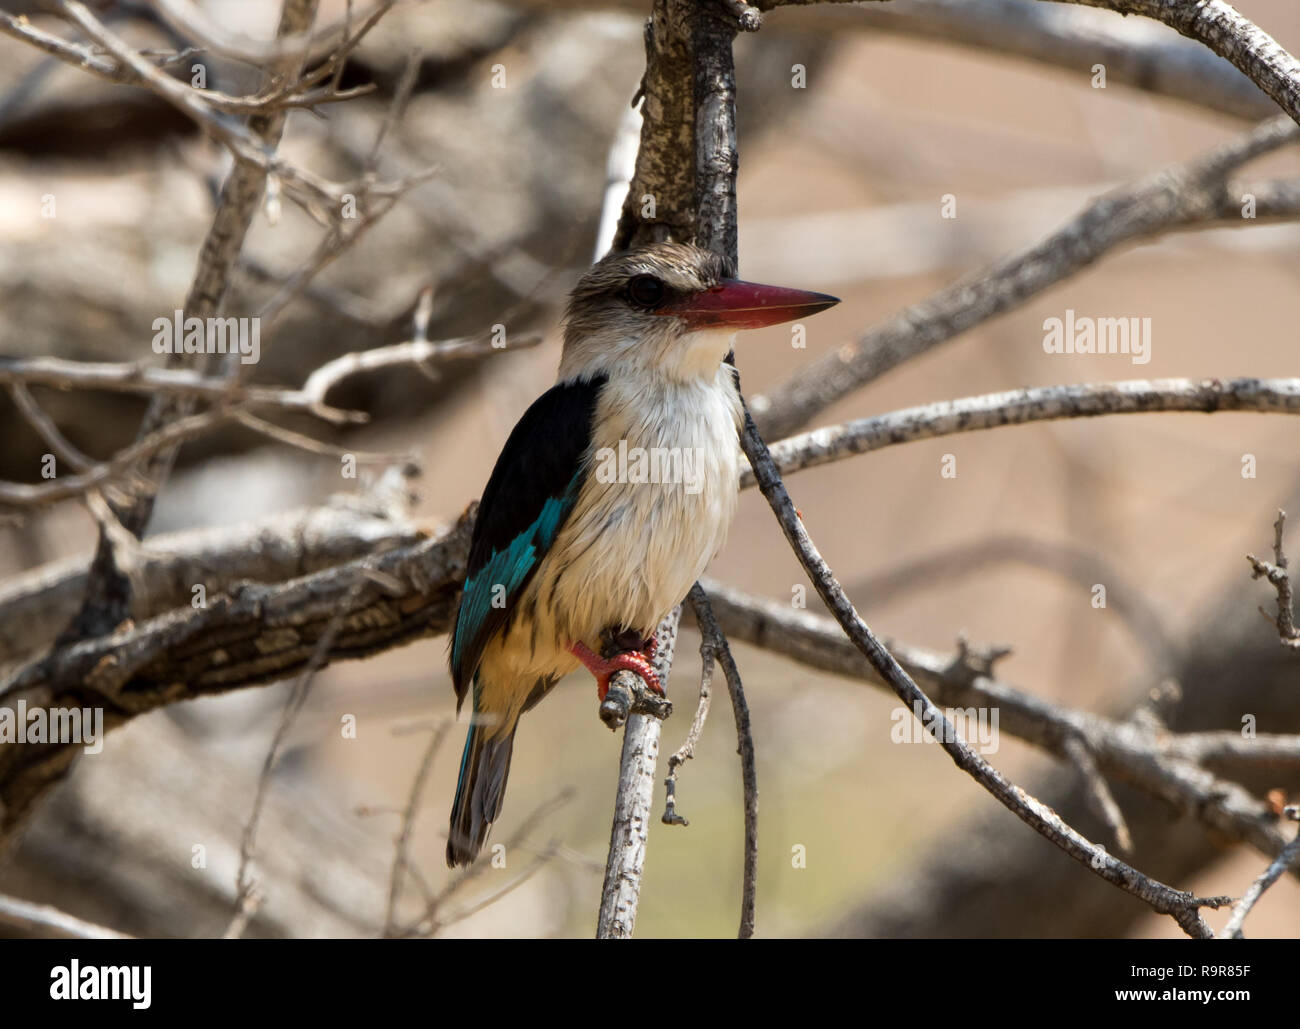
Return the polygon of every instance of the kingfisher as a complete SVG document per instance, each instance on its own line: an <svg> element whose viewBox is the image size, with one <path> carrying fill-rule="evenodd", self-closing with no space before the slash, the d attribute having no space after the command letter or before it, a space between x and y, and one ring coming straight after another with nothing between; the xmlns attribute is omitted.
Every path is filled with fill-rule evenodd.
<svg viewBox="0 0 1300 1029"><path fill-rule="evenodd" d="M569 297L557 382L530 406L510 433L482 495L449 651L458 713L468 695L473 707L451 815L446 857L450 867L472 863L500 813L519 716L546 696L559 679L583 665L594 675L601 701L616 670L631 669L654 691L664 693L653 666L656 628L686 594L724 543L737 504L742 410L736 369L729 359L736 332L798 320L840 302L827 294L740 281L723 257L694 245L664 242L610 254L584 273Z"/></svg>

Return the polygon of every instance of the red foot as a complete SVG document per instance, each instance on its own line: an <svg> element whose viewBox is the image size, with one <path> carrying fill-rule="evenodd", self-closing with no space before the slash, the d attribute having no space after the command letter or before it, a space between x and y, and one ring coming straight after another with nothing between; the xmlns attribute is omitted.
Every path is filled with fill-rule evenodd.
<svg viewBox="0 0 1300 1029"><path fill-rule="evenodd" d="M648 689L664 697L665 692L650 661L657 649L657 639L648 644L644 653L633 651L625 652L606 659L594 653L580 641L573 643L569 649L596 678L599 701L603 702L608 691L611 677L619 670L630 670L640 676Z"/></svg>

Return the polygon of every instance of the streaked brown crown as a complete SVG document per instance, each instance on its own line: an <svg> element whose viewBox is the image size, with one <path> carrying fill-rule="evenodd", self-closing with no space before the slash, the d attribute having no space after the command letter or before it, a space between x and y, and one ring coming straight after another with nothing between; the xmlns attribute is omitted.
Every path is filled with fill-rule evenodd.
<svg viewBox="0 0 1300 1029"><path fill-rule="evenodd" d="M656 308L717 284L720 280L735 275L729 263L719 255L690 244L674 243L656 243L606 256L583 275L571 293L566 316L566 340L588 336L608 327L610 319L639 319ZM655 287L642 280L655 280L663 287L657 303Z"/></svg>

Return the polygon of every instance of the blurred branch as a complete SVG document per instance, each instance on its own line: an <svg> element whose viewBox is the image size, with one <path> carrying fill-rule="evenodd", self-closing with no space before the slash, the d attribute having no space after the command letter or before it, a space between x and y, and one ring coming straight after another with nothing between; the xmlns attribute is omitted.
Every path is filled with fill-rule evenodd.
<svg viewBox="0 0 1300 1029"><path fill-rule="evenodd" d="M1239 69L1294 120L1300 124L1300 63L1267 33L1222 0L1067 0L1050 0L1106 9L1125 15L1137 14L1163 22L1184 35L1201 43Z"/></svg>
<svg viewBox="0 0 1300 1029"><path fill-rule="evenodd" d="M391 935L398 938L435 936L442 929L471 916L521 886L558 854L558 841L552 839L523 870L502 886L466 906L446 915L443 910L464 892L492 863L487 860L477 860L454 877L440 892L428 898L423 914L415 923L407 926L392 926ZM523 848L527 837L556 810L572 798L572 791L567 789L553 798L540 804L502 845L508 853Z"/></svg>
<svg viewBox="0 0 1300 1029"><path fill-rule="evenodd" d="M394 847L394 857L385 912L383 936L389 938L397 935L397 910L405 878L416 871L410 863L408 854L410 841L422 795L435 759L446 737L455 724L454 720L448 719L430 733L430 738L413 780L403 812L399 834Z"/></svg>
<svg viewBox="0 0 1300 1029"><path fill-rule="evenodd" d="M146 478L142 470L151 458L181 442L202 436L227 423L236 423L264 437L317 455L349 457L359 464L391 464L398 460L414 462L414 456L380 452L370 452L331 445L257 417L238 405L216 407L172 422L151 435L77 474L33 484L0 482L0 507L26 508L44 506L59 500L80 496L99 488L113 486L137 498L153 489L154 483ZM125 529L132 539L137 539L131 530Z"/></svg>
<svg viewBox="0 0 1300 1029"><path fill-rule="evenodd" d="M435 341L416 340L344 355L313 371L299 391L245 385L237 380L207 376L196 370L123 364L83 363L47 357L17 359L0 357L0 383L105 389L192 400L201 399L219 404L211 409L167 424L103 462L94 465L75 459L69 462L80 474L37 484L0 482L0 505L27 507L47 504L130 478L137 494L157 488L147 479L150 459L182 442L202 435L232 420L266 437L316 453L352 455L359 463L390 463L394 456L333 447L252 416L246 406L269 406L308 413L334 424L365 423L369 417L365 412L337 409L325 403L328 392L346 379L363 372L409 363L432 375L434 363L476 357L535 346L542 337L533 335L507 341L501 346L482 338ZM43 416L32 423L45 438L52 424ZM21 393L16 401L26 409Z"/></svg>
<svg viewBox="0 0 1300 1029"><path fill-rule="evenodd" d="M873 604L897 602L900 598L924 591L946 588L963 577L984 576L1004 565L1018 565L1049 571L1087 589L1098 583L1107 583L1108 603L1119 615L1124 628L1134 643L1147 653L1150 666L1149 674L1162 675L1172 662L1177 647L1161 611L1143 596L1139 584L1093 548L1068 542L1043 540L1029 535L1001 534L979 537L945 547L927 547L919 557L904 560L854 581L849 594L871 598Z"/></svg>
<svg viewBox="0 0 1300 1029"><path fill-rule="evenodd" d="M272 62L289 59L311 64L321 56L350 52L380 19L396 5L397 0L376 0L352 29L352 12L324 27L302 27L279 32L274 40L257 39L225 29L199 5L189 0L151 0L151 5L162 20L181 36L204 49L242 62L259 66ZM326 68L320 68L310 77L310 81L320 81L334 73L333 63L328 63Z"/></svg>
<svg viewBox="0 0 1300 1029"><path fill-rule="evenodd" d="M49 905L37 904L7 895L0 895L0 923L40 935L72 939L131 939L128 935L72 916Z"/></svg>
<svg viewBox="0 0 1300 1029"><path fill-rule="evenodd" d="M1065 740L1064 752L1083 782L1088 800L1094 812L1104 823L1113 835L1117 849L1125 855L1131 855L1133 851L1132 835L1124 815L1112 792L1109 784L1098 767L1091 752L1083 742L1075 736Z"/></svg>
<svg viewBox="0 0 1300 1029"><path fill-rule="evenodd" d="M1300 129L1281 116L1264 123L1246 135L1184 165L1177 166L1100 196L1066 225L1039 242L907 308L887 322L865 333L855 342L809 364L768 395L754 397L750 404L762 433L779 438L798 430L826 407L880 377L888 371L971 328L1015 308L1037 294L1085 268L1119 246L1173 229L1219 220L1230 205L1241 214L1242 197L1231 197L1226 186L1228 175L1248 161L1300 139Z"/></svg>
<svg viewBox="0 0 1300 1029"><path fill-rule="evenodd" d="M195 397L213 401L277 407L290 410L304 410L333 424L362 423L369 419L364 412L342 410L323 404L324 390L314 389L310 379L301 391L233 383L222 377L207 376L195 369L151 366L137 364L80 362L53 357L16 358L0 356L0 383L21 383L61 389L81 388L153 395L161 393ZM447 341L447 347L470 341ZM340 358L326 367L339 365L346 358Z"/></svg>
<svg viewBox="0 0 1300 1029"><path fill-rule="evenodd" d="M94 488L123 481L133 477L147 484L135 496L152 488L153 484L137 475L150 459L184 441L195 438L234 418L236 407L214 409L185 417L167 424L155 432L120 451L108 460L97 464L78 474L49 480L36 484L0 482L0 506L21 507L35 507L83 494Z"/></svg>
<svg viewBox="0 0 1300 1029"><path fill-rule="evenodd" d="M376 574L376 557L383 551L377 551L352 568L352 580L336 611L314 641L306 666L299 672L286 696L279 720L264 759L254 794L252 808L241 835L238 867L235 876L235 915L226 937L238 937L252 912L263 904L264 892L251 872L256 853L256 839L259 822L284 743L311 690L316 674L326 663L367 582L386 586L387 582Z"/></svg>
<svg viewBox="0 0 1300 1029"><path fill-rule="evenodd" d="M341 356L313 371L304 384L301 392L322 404L330 390L343 380L359 373L399 365L410 364L427 371L433 371L428 366L436 362L480 357L512 350L530 348L540 343L543 337L536 334L503 341L499 347L489 340L479 338L432 341L417 339Z"/></svg>
<svg viewBox="0 0 1300 1029"><path fill-rule="evenodd" d="M1300 123L1300 63L1267 33L1222 0L1039 0L1039 2L1066 3L1109 10L1123 15L1138 14L1164 23L1185 36L1201 43L1236 67L1293 119ZM764 10L787 6L807 6L820 3L857 2L853 0L756 0L756 6Z"/></svg>
<svg viewBox="0 0 1300 1029"><path fill-rule="evenodd" d="M104 47L80 44L43 30L24 19L0 10L0 32L44 51L64 62L113 83L149 87L149 78L134 65L116 56L104 56ZM374 92L374 84L367 84L340 92L332 87L310 90L299 90L283 85L272 91L254 96L234 96L212 89L192 87L196 95L213 109L227 115L250 115L273 109L311 107L344 101ZM154 59L156 69L172 65L190 55L198 55L200 49L192 49Z"/></svg>
<svg viewBox="0 0 1300 1029"><path fill-rule="evenodd" d="M1033 0L902 0L885 5L863 4L844 10L840 18L826 19L826 26L858 25L879 32L956 44L987 53L1012 55L1086 76L1095 64L1104 65L1107 85L1114 83L1165 96L1241 118L1260 119L1271 113L1274 106L1244 74L1204 47L1169 34L1166 30L1135 20L1120 21L1104 13L1083 9L1047 7Z"/></svg>
<svg viewBox="0 0 1300 1029"><path fill-rule="evenodd" d="M1258 120L1275 110L1274 104L1247 76L1209 49L1137 20L1118 21L1105 12L1082 9L1043 7L1039 0L899 0L887 3L851 3L832 0L757 0L757 9L785 8L768 25L769 31L841 33L855 29L959 45L985 53L1010 55L1083 75L1096 63L1105 65L1108 85L1113 83L1179 100L1236 117ZM511 0L514 6L600 10L615 8L638 15L644 11L644 0Z"/></svg>
<svg viewBox="0 0 1300 1029"><path fill-rule="evenodd" d="M280 584L245 584L227 594L206 597L206 606L177 609L139 625L127 623L113 634L55 648L49 655L19 668L0 682L0 701L26 700L31 707L102 706L106 729L179 699L218 694L235 688L277 681L308 668L318 641L341 612L342 623L323 661L362 657L437 632L445 632L459 592L467 557L472 510L454 527L435 538L407 546L371 547L374 558L354 561ZM58 743L0 749L0 840L13 831L45 789L65 773L78 747ZM354 594L359 573L364 580Z"/></svg>
<svg viewBox="0 0 1300 1029"><path fill-rule="evenodd" d="M394 468L360 494L339 494L324 506L290 511L253 523L194 530L154 537L141 544L129 571L134 580L135 616L140 621L192 604L196 584L214 596L242 580L281 582L361 558L377 545L414 545L422 534L410 518L404 470ZM0 665L37 652L52 640L59 626L74 614L85 591L86 557L77 557L33 570L0 585Z"/></svg>
<svg viewBox="0 0 1300 1029"><path fill-rule="evenodd" d="M246 128L206 106L194 91L158 71L96 19L90 11L74 0L58 0L58 9L78 24L86 34L143 77L144 82L191 118L212 128L218 139L241 140L244 159L235 148L236 160L222 187L213 219L204 240L184 305L186 315L204 321L217 315L224 305L233 272L249 228L263 196L285 124L286 112L280 109L252 116ZM117 555L111 536L101 531L81 609L59 636L59 642L68 643L109 632L123 620L130 605L130 583L117 566ZM135 538L141 538L152 516L155 499L171 471L182 439L150 453L140 472L149 486L113 512L117 519ZM137 431L136 444L142 446L177 423L189 421L195 400L163 393L154 395ZM276 36L282 39L307 31L315 20L317 0L283 0ZM297 75L302 61L281 59L265 70L270 83ZM194 361L183 354L171 354L170 364L191 364L199 368L214 363L197 354Z"/></svg>

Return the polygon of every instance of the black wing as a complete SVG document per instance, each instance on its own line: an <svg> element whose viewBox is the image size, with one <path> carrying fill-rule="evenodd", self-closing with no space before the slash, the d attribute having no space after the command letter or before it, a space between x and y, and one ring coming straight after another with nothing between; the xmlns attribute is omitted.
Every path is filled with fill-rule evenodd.
<svg viewBox="0 0 1300 1029"><path fill-rule="evenodd" d="M573 508L582 483L583 461L590 445L596 401L605 382L604 376L588 381L573 381L553 386L530 406L510 434L484 491L474 529L465 585L452 636L451 670L458 700L462 702L488 640L507 624L524 589Z"/></svg>

